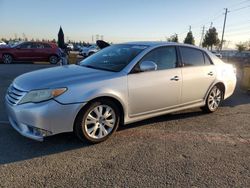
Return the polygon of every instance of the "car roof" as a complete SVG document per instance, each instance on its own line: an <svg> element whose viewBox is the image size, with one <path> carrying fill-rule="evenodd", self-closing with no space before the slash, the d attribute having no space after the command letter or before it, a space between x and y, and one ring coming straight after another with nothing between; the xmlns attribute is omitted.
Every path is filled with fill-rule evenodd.
<svg viewBox="0 0 250 188"><path fill-rule="evenodd" d="M173 42L157 41L137 41L133 42L121 43L124 44L139 45L143 45L153 47L168 45L172 45L183 46L195 48L205 50L202 48L200 48L194 45L179 43Z"/></svg>

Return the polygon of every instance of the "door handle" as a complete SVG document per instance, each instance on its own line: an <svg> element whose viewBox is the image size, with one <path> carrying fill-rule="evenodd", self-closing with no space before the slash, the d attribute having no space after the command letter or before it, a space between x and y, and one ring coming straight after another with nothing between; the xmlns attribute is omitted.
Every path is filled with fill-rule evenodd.
<svg viewBox="0 0 250 188"><path fill-rule="evenodd" d="M175 76L169 80L174 81L178 81L179 79L179 77L177 76Z"/></svg>
<svg viewBox="0 0 250 188"><path fill-rule="evenodd" d="M213 72L209 72L208 74L209 76L213 76Z"/></svg>

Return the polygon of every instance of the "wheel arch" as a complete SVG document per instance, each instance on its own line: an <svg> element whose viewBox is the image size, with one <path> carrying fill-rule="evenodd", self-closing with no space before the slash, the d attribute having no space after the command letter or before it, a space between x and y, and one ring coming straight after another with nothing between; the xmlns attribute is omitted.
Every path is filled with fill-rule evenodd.
<svg viewBox="0 0 250 188"><path fill-rule="evenodd" d="M86 110L90 104L96 101L101 100L108 100L114 102L117 106L119 110L121 117L120 116L121 120L120 118L120 123L122 126L124 122L125 110L123 104L116 98L112 96L101 96L94 98L88 101L78 112L75 118L73 126L73 129L75 129L75 126L80 117L84 110Z"/></svg>
<svg viewBox="0 0 250 188"><path fill-rule="evenodd" d="M211 91L214 86L216 86L220 88L222 90L223 94L223 98L224 100L225 92L226 88L224 83L220 81L218 82L217 82L212 85L211 86L209 89L206 94L205 99L206 100L210 91Z"/></svg>
<svg viewBox="0 0 250 188"><path fill-rule="evenodd" d="M15 57L14 54L13 54L9 52L5 52L1 54L3 55L1 56L6 55L10 55L13 59L14 61Z"/></svg>

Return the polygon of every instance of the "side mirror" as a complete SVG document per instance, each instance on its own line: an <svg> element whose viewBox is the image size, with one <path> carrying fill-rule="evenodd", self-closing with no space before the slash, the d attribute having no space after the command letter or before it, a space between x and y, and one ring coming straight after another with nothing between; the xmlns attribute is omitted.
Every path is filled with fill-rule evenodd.
<svg viewBox="0 0 250 188"><path fill-rule="evenodd" d="M140 65L140 71L145 72L149 71L153 71L157 70L157 64L152 61L143 61Z"/></svg>

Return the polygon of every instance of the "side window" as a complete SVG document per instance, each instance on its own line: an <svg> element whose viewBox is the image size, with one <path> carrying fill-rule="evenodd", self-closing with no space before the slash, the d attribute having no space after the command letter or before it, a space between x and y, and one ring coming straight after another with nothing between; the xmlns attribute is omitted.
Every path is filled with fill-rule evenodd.
<svg viewBox="0 0 250 188"><path fill-rule="evenodd" d="M206 66L207 65L211 64L211 62L206 53L204 53L204 58Z"/></svg>
<svg viewBox="0 0 250 188"><path fill-rule="evenodd" d="M38 44L36 43L31 43L31 48L35 49L38 48Z"/></svg>
<svg viewBox="0 0 250 188"><path fill-rule="evenodd" d="M157 70L161 70L175 68L177 63L177 56L175 47L162 47L153 50L144 56L140 62L140 63L144 61L152 61L157 64Z"/></svg>
<svg viewBox="0 0 250 188"><path fill-rule="evenodd" d="M43 44L44 48L50 48L52 47L48 44L45 43Z"/></svg>
<svg viewBox="0 0 250 188"><path fill-rule="evenodd" d="M37 48L42 49L44 48L44 45L41 43L37 43Z"/></svg>
<svg viewBox="0 0 250 188"><path fill-rule="evenodd" d="M20 48L23 49L28 49L32 48L32 44L30 43L24 43L20 45Z"/></svg>
<svg viewBox="0 0 250 188"><path fill-rule="evenodd" d="M205 64L204 59L203 52L199 50L192 48L184 47L180 47L180 50L182 58L184 65L185 66L198 66L203 65Z"/></svg>

